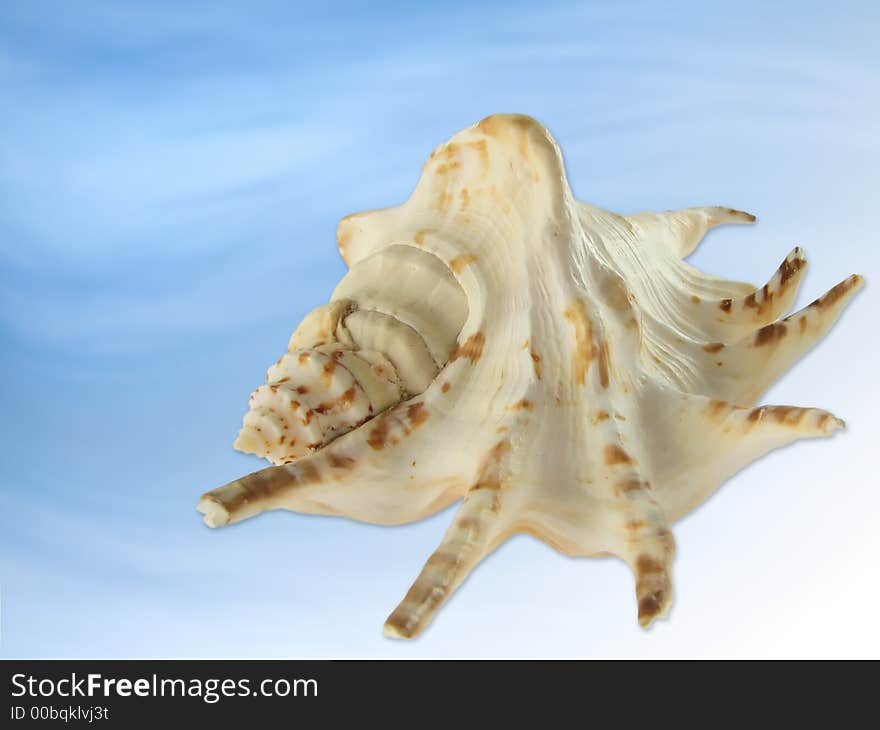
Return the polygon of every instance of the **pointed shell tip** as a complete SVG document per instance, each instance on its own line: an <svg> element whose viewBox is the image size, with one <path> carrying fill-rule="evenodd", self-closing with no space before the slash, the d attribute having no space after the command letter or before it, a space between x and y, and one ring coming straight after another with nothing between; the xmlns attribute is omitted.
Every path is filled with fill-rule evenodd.
<svg viewBox="0 0 880 730"><path fill-rule="evenodd" d="M387 621L383 626L383 634L386 638L397 639L404 639L411 638L400 632L399 627Z"/></svg>

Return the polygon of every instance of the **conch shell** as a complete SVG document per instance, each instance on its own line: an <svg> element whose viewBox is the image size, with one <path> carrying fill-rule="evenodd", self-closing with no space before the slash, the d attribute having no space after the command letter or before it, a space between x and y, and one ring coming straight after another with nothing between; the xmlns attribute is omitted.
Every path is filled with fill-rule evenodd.
<svg viewBox="0 0 880 730"><path fill-rule="evenodd" d="M760 455L798 439L828 436L844 424L826 410L755 404L763 392L830 329L863 280L851 275L801 311L780 319L792 303L807 262L795 247L766 284L756 287L703 274L682 261L712 226L753 221L753 215L728 208L707 207L623 216L574 200L567 182L559 149L546 128L528 116L496 114L459 133L431 153L414 193L402 206L348 216L338 226L338 246L350 270L326 304L308 314L254 396L235 447L267 457L274 465L202 495L198 507L210 527L230 524L272 508L341 516L386 525L417 520L462 499L452 526L384 627L390 637L415 637L479 561L515 532L529 532L569 556L616 554L632 567L641 626L666 613L672 597L670 569L675 544L670 525L709 497L730 476Z"/></svg>

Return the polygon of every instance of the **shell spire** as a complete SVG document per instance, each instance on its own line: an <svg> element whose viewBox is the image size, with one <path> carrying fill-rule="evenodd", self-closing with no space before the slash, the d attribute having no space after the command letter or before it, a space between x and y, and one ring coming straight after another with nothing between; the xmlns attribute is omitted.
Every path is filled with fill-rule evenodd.
<svg viewBox="0 0 880 730"><path fill-rule="evenodd" d="M351 215L340 222L337 245L350 270L326 303L307 316L253 398L236 445L276 464L202 495L198 507L211 527L232 523L270 509L337 515L386 525L416 520L462 500L450 529L384 627L390 637L411 637L420 633L478 562L514 533L529 532L569 556L616 554L634 573L638 622L645 627L668 611L672 596L673 522L703 502L730 476L759 456L798 439L829 436L844 422L822 409L756 404L762 393L830 329L863 282L852 275L799 312L787 316L807 264L801 248L795 248L762 287L703 274L683 261L713 225L754 222L754 216L731 208L709 207L622 216L575 200L568 186L559 149L546 128L528 116L495 114L456 135L433 151L409 200L397 207Z"/></svg>

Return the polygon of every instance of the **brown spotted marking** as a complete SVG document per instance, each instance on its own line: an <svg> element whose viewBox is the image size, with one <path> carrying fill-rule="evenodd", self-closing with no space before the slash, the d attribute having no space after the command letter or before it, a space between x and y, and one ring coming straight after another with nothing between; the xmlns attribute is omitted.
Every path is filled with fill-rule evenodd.
<svg viewBox="0 0 880 730"><path fill-rule="evenodd" d="M780 423L784 423L788 425L797 425L802 420L806 410L802 408L790 406L775 406L771 408L771 412L776 421Z"/></svg>
<svg viewBox="0 0 880 730"><path fill-rule="evenodd" d="M525 410L530 411L534 409L534 404L529 400L524 398L514 403L510 408L510 410L518 411L519 410Z"/></svg>
<svg viewBox="0 0 880 730"><path fill-rule="evenodd" d="M655 532L655 539L663 545L665 554L671 557L674 553L675 549L675 540L672 531L667 527L663 526L657 528ZM650 488L650 483L648 485Z"/></svg>
<svg viewBox="0 0 880 730"><path fill-rule="evenodd" d="M407 418L413 429L419 428L422 425L429 419L429 412L422 401L408 405L407 412Z"/></svg>
<svg viewBox="0 0 880 730"><path fill-rule="evenodd" d="M478 361L482 354L483 347L485 342L485 335L481 332L477 332L467 338L464 344L457 342L449 358L449 362L451 363L462 357L469 359L472 365Z"/></svg>
<svg viewBox="0 0 880 730"><path fill-rule="evenodd" d="M301 475L298 481L302 484L308 484L320 482L322 481L322 477L317 467L312 461L306 460L302 460L296 464L301 472Z"/></svg>
<svg viewBox="0 0 880 730"><path fill-rule="evenodd" d="M438 212L442 212L449 206L452 201L453 197L451 193L444 191L439 191L434 200L433 205Z"/></svg>
<svg viewBox="0 0 880 730"><path fill-rule="evenodd" d="M636 568L638 576L663 575L666 571L665 566L659 561L645 554L638 556L636 563Z"/></svg>
<svg viewBox="0 0 880 730"><path fill-rule="evenodd" d="M503 456L511 451L511 444L509 440L502 440L495 445L489 452L489 460L496 466L501 460Z"/></svg>
<svg viewBox="0 0 880 730"><path fill-rule="evenodd" d="M489 157L487 144L485 140L480 140L471 144L477 151L480 157L484 175L488 172L489 166Z"/></svg>
<svg viewBox="0 0 880 730"><path fill-rule="evenodd" d="M355 466L356 462L354 458L333 453L329 453L327 458L329 463L332 468L342 470L350 470Z"/></svg>
<svg viewBox="0 0 880 730"><path fill-rule="evenodd" d="M576 384L584 385L587 371L596 355L596 347L593 337L592 326L588 316L585 302L577 297L564 313L565 318L572 324L574 331L576 348L573 357L573 366Z"/></svg>
<svg viewBox="0 0 880 730"><path fill-rule="evenodd" d="M853 275L836 285L823 295L809 305L811 307L825 308L833 305L842 297L861 282L862 278L858 275Z"/></svg>
<svg viewBox="0 0 880 730"><path fill-rule="evenodd" d="M463 516L457 518L456 521L457 526L462 530L480 532L484 523L479 518L471 516Z"/></svg>
<svg viewBox="0 0 880 730"><path fill-rule="evenodd" d="M487 117L477 123L477 128L489 137L496 137L500 136L500 129L498 117L494 116Z"/></svg>
<svg viewBox="0 0 880 730"><path fill-rule="evenodd" d="M528 136L528 129L523 128L521 132L520 137L518 143L518 152L522 158L528 160L530 157L529 151Z"/></svg>
<svg viewBox="0 0 880 730"><path fill-rule="evenodd" d="M343 393L339 398L338 402L342 410L344 410L349 408L353 402L356 396L356 390L355 386L352 386Z"/></svg>
<svg viewBox="0 0 880 730"><path fill-rule="evenodd" d="M808 322L806 316L802 315L799 320L799 331L802 336L806 331Z"/></svg>
<svg viewBox="0 0 880 730"><path fill-rule="evenodd" d="M451 384L447 381L442 384L441 389L442 393L447 393L450 389L451 388Z"/></svg>
<svg viewBox="0 0 880 730"><path fill-rule="evenodd" d="M375 420L368 436L367 443L375 450L382 450L387 444L389 426L387 417L380 417Z"/></svg>
<svg viewBox="0 0 880 730"><path fill-rule="evenodd" d="M449 262L449 266L452 271L456 273L460 273L467 266L477 260L477 256L472 254L460 254L454 258Z"/></svg>
<svg viewBox="0 0 880 730"><path fill-rule="evenodd" d="M662 588L657 589L639 598L639 625L643 626L647 626L655 616L658 616L663 609L662 602L666 596L666 591Z"/></svg>
<svg viewBox="0 0 880 730"><path fill-rule="evenodd" d="M436 550L429 558L426 562L426 566L441 573L445 574L456 573L464 562L464 555L458 552L451 552Z"/></svg>
<svg viewBox="0 0 880 730"><path fill-rule="evenodd" d="M663 603L669 587L669 582L665 566L659 561L647 555L643 554L637 558L635 569L636 575L636 591L638 598L638 612L640 625L646 625L661 612Z"/></svg>
<svg viewBox="0 0 880 730"><path fill-rule="evenodd" d="M308 393L309 391L308 387L304 385L298 385L296 389L297 393L302 395Z"/></svg>
<svg viewBox="0 0 880 730"><path fill-rule="evenodd" d="M699 296L695 295L691 295L690 299L692 303L697 304L701 303L701 299Z"/></svg>
<svg viewBox="0 0 880 730"><path fill-rule="evenodd" d="M608 346L607 341L603 341L599 349L598 368L600 384L604 388L608 388L609 384Z"/></svg>
<svg viewBox="0 0 880 730"><path fill-rule="evenodd" d="M467 188L461 188L459 195L461 207L464 208L468 207L470 200L470 196L469 192Z"/></svg>
<svg viewBox="0 0 880 730"><path fill-rule="evenodd" d="M753 344L756 348L779 341L786 335L787 329L786 325L781 322L776 323L772 323L761 328L756 332Z"/></svg>
<svg viewBox="0 0 880 730"><path fill-rule="evenodd" d="M230 512L234 509L253 501L257 501L263 498L270 497L279 487L279 481L296 483L297 475L284 469L278 471L266 469L241 478L238 483L241 489L236 497L228 502L224 500L224 505Z"/></svg>
<svg viewBox="0 0 880 730"><path fill-rule="evenodd" d="M487 141L484 139L479 139L481 140L463 143L461 147L470 147L476 150L480 158L482 169L484 175L488 172L489 166L489 158ZM446 155L451 157L453 155ZM453 145L449 145L451 148Z"/></svg>
<svg viewBox="0 0 880 730"><path fill-rule="evenodd" d="M298 356L298 361L300 365L304 364L308 361L310 357L310 353L307 351L301 351Z"/></svg>
<svg viewBox="0 0 880 730"><path fill-rule="evenodd" d="M606 465L619 465L621 464L630 465L634 463L633 459L622 447L617 444L606 444L604 451L604 460Z"/></svg>
<svg viewBox="0 0 880 730"><path fill-rule="evenodd" d="M538 380L541 380L542 376L541 359L542 359L538 352L533 349L530 353L531 358L533 362L533 366L535 374Z"/></svg>
<svg viewBox="0 0 880 730"><path fill-rule="evenodd" d="M512 125L524 132L528 131L536 126L535 120L523 114L513 114L509 116L509 120Z"/></svg>
<svg viewBox="0 0 880 730"><path fill-rule="evenodd" d="M337 367L337 363L335 359L331 359L323 366L322 373L322 378L329 387L332 382L332 377Z"/></svg>
<svg viewBox="0 0 880 730"><path fill-rule="evenodd" d="M786 259L780 266L778 271L780 278L780 287L784 286L788 280L798 272L803 266L805 262L804 259L800 257L800 249L796 248L794 252L795 256L792 260Z"/></svg>
<svg viewBox="0 0 880 730"><path fill-rule="evenodd" d="M650 484L634 477L622 480L616 483L614 487L614 494L617 496L630 495L650 488Z"/></svg>
<svg viewBox="0 0 880 730"><path fill-rule="evenodd" d="M826 412L822 412L817 419L817 427L820 429L824 428L825 425L830 418L830 414Z"/></svg>
<svg viewBox="0 0 880 730"><path fill-rule="evenodd" d="M717 416L726 411L731 407L727 402L722 400L712 399L706 407L706 415L711 416Z"/></svg>
<svg viewBox="0 0 880 730"><path fill-rule="evenodd" d="M638 599L638 616L640 624L644 625L652 618L658 615L661 610L661 605L660 600L663 596L663 591L655 591Z"/></svg>
<svg viewBox="0 0 880 730"><path fill-rule="evenodd" d="M416 244L421 247L424 243L425 236L434 232L434 229L422 229L414 233L413 239Z"/></svg>
<svg viewBox="0 0 880 730"><path fill-rule="evenodd" d="M436 171L435 169L436 174L443 175L447 173L448 171L456 169L460 167L460 162L457 160L448 163L444 163L437 166Z"/></svg>
<svg viewBox="0 0 880 730"><path fill-rule="evenodd" d="M486 489L498 492L502 488L502 484L498 470L500 463L503 458L511 449L511 445L509 440L505 439L496 444L489 452L482 463L477 481L471 489L473 491L480 489Z"/></svg>
<svg viewBox="0 0 880 730"><path fill-rule="evenodd" d="M708 353L714 353L718 352L724 348L726 344L719 342L711 342L703 345L702 349Z"/></svg>
<svg viewBox="0 0 880 730"><path fill-rule="evenodd" d="M594 424L602 422L609 418L609 413L604 410L598 410L593 419Z"/></svg>
<svg viewBox="0 0 880 730"><path fill-rule="evenodd" d="M732 305L732 299L722 299L719 306L721 310L728 313L731 311Z"/></svg>

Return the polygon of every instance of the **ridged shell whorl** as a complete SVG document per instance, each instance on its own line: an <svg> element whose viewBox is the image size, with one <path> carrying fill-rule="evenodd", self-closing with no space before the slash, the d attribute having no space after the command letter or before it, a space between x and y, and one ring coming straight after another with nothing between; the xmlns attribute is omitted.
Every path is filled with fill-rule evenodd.
<svg viewBox="0 0 880 730"><path fill-rule="evenodd" d="M312 311L291 336L287 352L267 372L266 383L252 393L249 410L235 444L237 449L264 457L275 464L289 463L354 428L393 405L425 391L448 359L468 312L465 295L448 268L434 256L410 246L398 245L382 249L361 261L340 281L328 304Z"/></svg>

